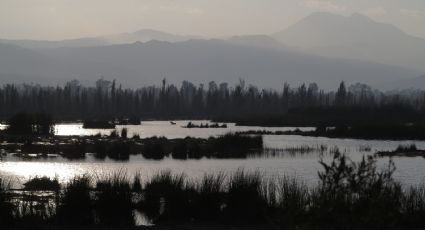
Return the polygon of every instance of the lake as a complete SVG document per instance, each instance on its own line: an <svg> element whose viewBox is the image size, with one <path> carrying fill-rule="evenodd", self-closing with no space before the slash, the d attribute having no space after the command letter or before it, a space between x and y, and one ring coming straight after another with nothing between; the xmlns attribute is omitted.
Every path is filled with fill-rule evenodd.
<svg viewBox="0 0 425 230"><path fill-rule="evenodd" d="M420 149L425 149L425 141L393 141L371 140L335 139L316 137L308 137L288 135L263 135L265 148L296 148L302 146L316 147L324 145L328 147L324 153L316 152L301 154L291 154L287 152L276 154L268 154L261 156L253 156L246 159L214 159L186 160L177 160L170 158L158 161L144 159L141 155L131 156L129 161L116 161L109 159L99 160L88 154L85 160L68 160L58 156L52 156L48 158L29 158L23 159L10 154L3 156L0 162L0 176L10 178L18 185L31 177L40 176L58 177L62 183L77 175L89 174L99 177L118 171L125 171L129 177L139 172L146 179L163 170L167 170L177 173L184 173L191 178L198 178L206 173L227 172L232 172L239 169L244 169L248 171L258 171L270 177L280 175L295 176L309 184L314 184L317 179L317 172L321 167L318 162L320 158L330 160L331 156L330 151L336 147L342 152L346 153L352 160L359 161L364 155L369 155L381 150L394 150L398 145L414 143ZM183 138L187 136L204 138L221 135L230 132L254 130L284 131L297 129L293 127L253 127L239 126L229 123L227 128L183 128L189 121L176 121L176 126L167 121L148 121L138 125L116 126L117 131L127 127L129 135L138 134L142 138L154 136L163 136L169 138ZM397 168L395 177L404 184L418 184L424 182L425 168L425 158L419 157L408 158L404 157L393 158ZM106 135L112 130L83 129L81 122L72 124L59 124L55 126L56 135L93 135L100 133ZM379 160L380 167L388 163L388 158L383 158ZM209 121L194 121L195 124L205 123ZM303 130L310 130L313 128L299 128Z"/></svg>

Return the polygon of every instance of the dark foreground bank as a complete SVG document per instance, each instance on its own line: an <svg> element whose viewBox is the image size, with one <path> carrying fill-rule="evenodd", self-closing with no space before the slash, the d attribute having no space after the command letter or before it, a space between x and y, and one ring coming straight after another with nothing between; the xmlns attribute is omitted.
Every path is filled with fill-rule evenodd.
<svg viewBox="0 0 425 230"><path fill-rule="evenodd" d="M123 172L108 176L95 178L82 175L61 186L56 179L42 178L34 178L26 183L23 190L11 190L3 179L0 191L0 225L2 229L18 229L22 228L41 229L96 229L109 228L134 229L136 224L135 217L140 212L155 226L137 228L158 229L425 229L425 186L406 188L393 179L394 167L391 161L386 167L378 169L374 158L368 158L355 164L338 152L331 163L320 162L324 169L318 173L319 183L314 186L308 186L293 178L281 177L267 179L259 173L250 173L240 170L231 174L223 174L206 175L198 180L191 180L183 175L174 175L168 172L163 172L143 182L139 175L129 179Z"/></svg>

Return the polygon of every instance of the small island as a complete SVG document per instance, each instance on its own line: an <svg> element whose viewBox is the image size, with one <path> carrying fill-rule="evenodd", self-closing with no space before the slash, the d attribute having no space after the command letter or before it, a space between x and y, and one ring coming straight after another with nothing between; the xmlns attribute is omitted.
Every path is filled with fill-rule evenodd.
<svg viewBox="0 0 425 230"><path fill-rule="evenodd" d="M221 124L221 125L218 123L209 124L207 123L201 123L200 125L192 123L193 122L187 122L189 123L185 126L182 127L185 128L227 128L227 124Z"/></svg>
<svg viewBox="0 0 425 230"><path fill-rule="evenodd" d="M107 120L85 120L83 124L83 128L86 129L114 129L115 127L115 123Z"/></svg>
<svg viewBox="0 0 425 230"><path fill-rule="evenodd" d="M399 145L396 150L392 151L382 151L375 153L380 157L425 157L425 150L418 149L415 144L410 144L412 145Z"/></svg>

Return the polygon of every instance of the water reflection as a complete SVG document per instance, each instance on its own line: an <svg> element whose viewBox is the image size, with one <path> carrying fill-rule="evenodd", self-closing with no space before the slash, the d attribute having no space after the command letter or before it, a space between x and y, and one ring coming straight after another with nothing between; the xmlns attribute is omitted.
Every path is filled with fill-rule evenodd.
<svg viewBox="0 0 425 230"><path fill-rule="evenodd" d="M226 123L228 128L182 128L190 121L185 120L181 121L175 121L176 125L172 125L169 121L150 121L142 122L142 125L117 125L115 130L121 130L126 127L130 136L137 134L142 138L157 136L164 136L168 138L183 138L189 136L193 137L206 138L225 134L229 132L234 132L254 130L281 131L293 130L297 127L259 127L237 126L233 123ZM64 136L67 135L76 135L80 136L85 135L95 135L99 133L103 135L109 135L112 130L98 129L83 129L83 123L74 123L72 124L59 124L55 126L55 131L56 135ZM192 122L196 124L207 123L212 123L206 120ZM314 130L313 128L298 128L304 131Z"/></svg>
<svg viewBox="0 0 425 230"><path fill-rule="evenodd" d="M159 161L155 160L148 160L139 155L130 157L129 161L119 162L108 159L103 160L95 159L92 155L88 155L85 160L76 160L70 161L59 156L44 158L34 158L24 159L11 155L4 157L0 162L0 176L14 178L16 185L32 177L39 176L58 177L62 183L77 175L86 174L97 176L123 170L130 176L139 173L146 179L163 170L169 170L175 173L184 173L190 178L202 177L205 173L232 172L242 168L251 171L259 171L268 176L285 175L298 177L308 183L313 184L317 178L317 171L321 168L318 162L319 158L330 159L330 154L306 154L300 155L276 154L265 157L254 157L246 159L222 159L178 160L167 158ZM341 152L347 153L352 160L360 160L362 156L372 154L377 151L385 151L394 150L398 145L415 143L419 149L425 149L425 141L386 141L370 140L336 139L317 137L308 137L285 135L264 135L263 140L266 148L296 148L302 146L327 146L327 153L336 146ZM218 135L233 131L263 130L276 131L292 130L293 128L238 127L233 124L229 124L227 129L199 129L195 128L191 129L181 128L189 121L177 121L175 126L166 121L150 121L138 126L129 125L125 126L117 126L117 130L127 127L130 135L137 133L142 137L163 136L170 138L182 138L188 136L205 138L214 135ZM397 169L394 177L406 184L417 184L424 181L425 169L424 165L425 161L423 157L407 158L394 158ZM57 135L93 135L98 133L109 134L110 130L90 130L82 129L82 124L60 124L55 127ZM378 160L381 166L388 162L388 157Z"/></svg>

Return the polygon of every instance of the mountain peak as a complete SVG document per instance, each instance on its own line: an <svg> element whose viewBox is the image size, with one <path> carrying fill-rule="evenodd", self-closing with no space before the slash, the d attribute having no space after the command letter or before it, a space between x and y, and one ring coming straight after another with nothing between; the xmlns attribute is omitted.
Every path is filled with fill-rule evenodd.
<svg viewBox="0 0 425 230"><path fill-rule="evenodd" d="M159 35L157 34L164 35L172 35L170 34L162 31L151 29L141 29L134 32L129 34L138 35Z"/></svg>
<svg viewBox="0 0 425 230"><path fill-rule="evenodd" d="M289 45L305 47L330 46L340 45L342 43L351 45L370 41L377 42L380 40L397 39L407 35L396 27L391 25L377 22L362 14L357 13L347 16L324 12L316 12L318 13L313 13L293 25L286 30L274 35L274 38Z"/></svg>
<svg viewBox="0 0 425 230"><path fill-rule="evenodd" d="M321 17L322 18L326 17L331 18L340 18L345 16L339 14L327 12L319 11L318 12L314 12L303 18L306 19L313 18L317 18Z"/></svg>
<svg viewBox="0 0 425 230"><path fill-rule="evenodd" d="M320 19L324 20L325 19L335 19L333 20L340 19L347 19L345 20L355 19L366 20L374 22L373 21L373 20L367 16L361 13L354 13L348 16L345 16L345 15L328 12L324 12L318 11L320 12L314 12L307 16L302 19L303 20L310 20L314 19L315 20Z"/></svg>
<svg viewBox="0 0 425 230"><path fill-rule="evenodd" d="M373 21L373 20L369 18L369 17L363 14L359 13L353 13L350 17L353 19L366 20L374 22Z"/></svg>
<svg viewBox="0 0 425 230"><path fill-rule="evenodd" d="M322 56L366 60L392 65L397 65L420 70L424 70L423 64L418 61L425 59L425 40L408 35L393 25L378 22L362 14L356 13L350 16L346 16L320 12L311 14L293 25L286 30L272 36L277 40L287 45L309 51Z"/></svg>

